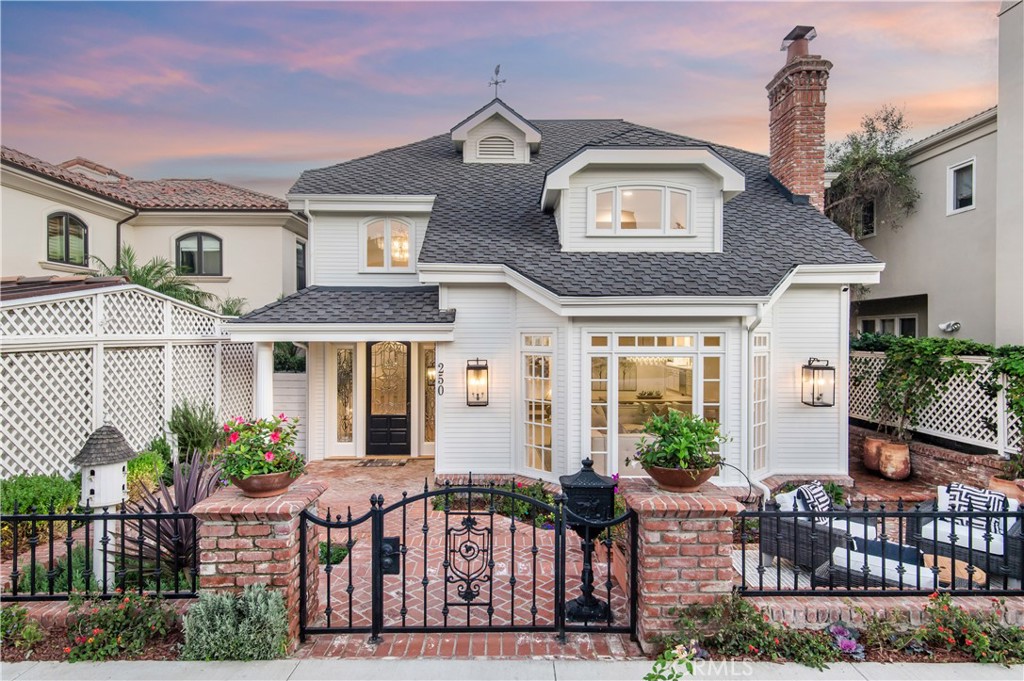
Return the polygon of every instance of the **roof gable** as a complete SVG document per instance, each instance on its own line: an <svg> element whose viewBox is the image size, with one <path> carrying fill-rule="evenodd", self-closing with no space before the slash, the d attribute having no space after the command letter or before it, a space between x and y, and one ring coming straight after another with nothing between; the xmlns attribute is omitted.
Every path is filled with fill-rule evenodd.
<svg viewBox="0 0 1024 681"><path fill-rule="evenodd" d="M522 132L528 145L534 154L539 150L542 136L540 131L536 126L506 104L500 98L496 98L475 112L452 128L450 134L457 150L461 151L468 138L470 131L489 119L493 116L497 115Z"/></svg>

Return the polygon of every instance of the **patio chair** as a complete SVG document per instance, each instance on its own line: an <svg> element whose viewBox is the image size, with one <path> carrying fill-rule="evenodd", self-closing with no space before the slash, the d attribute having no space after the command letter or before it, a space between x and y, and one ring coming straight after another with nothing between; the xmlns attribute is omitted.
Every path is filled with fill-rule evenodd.
<svg viewBox="0 0 1024 681"><path fill-rule="evenodd" d="M769 566L776 557L788 560L809 571L828 561L829 557L837 547L846 547L850 537L870 541L876 538L877 533L873 523L851 513L849 518L832 517L831 526L817 517L812 525L811 517L815 515L799 497L796 491L776 495L765 507L766 514L760 517L759 546L763 563ZM796 511L806 513L806 516L772 516L773 511Z"/></svg>
<svg viewBox="0 0 1024 681"><path fill-rule="evenodd" d="M1024 578L1024 540L1018 501L1006 498L1007 519L999 519L992 523L988 532L985 528L954 521L954 516L941 514L950 514L949 487L941 484L937 489L937 500L920 504L917 512L911 519L912 542L927 554L949 557L956 561L968 563L985 571L993 585L1000 586L1001 578L1013 579L1018 583Z"/></svg>
<svg viewBox="0 0 1024 681"><path fill-rule="evenodd" d="M832 552L831 559L817 568L811 578L812 587L838 589L880 587L913 590L934 590L936 586L935 573L925 564L923 552L914 547L891 542L875 540L868 541L851 539L849 547L839 547Z"/></svg>

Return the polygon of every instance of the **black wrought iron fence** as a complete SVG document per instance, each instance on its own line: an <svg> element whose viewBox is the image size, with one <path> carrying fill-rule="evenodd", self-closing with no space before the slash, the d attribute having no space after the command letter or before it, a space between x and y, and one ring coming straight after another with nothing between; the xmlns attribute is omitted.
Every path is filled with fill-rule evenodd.
<svg viewBox="0 0 1024 681"><path fill-rule="evenodd" d="M0 570L3 601L66 601L73 593L95 598L108 598L127 592L173 598L192 598L197 596L199 568L198 522L194 515L174 509L165 511L159 505L154 512L140 512L123 507L111 512L107 509L99 513L87 508L81 513L39 513L33 508L3 516L5 542Z"/></svg>
<svg viewBox="0 0 1024 681"><path fill-rule="evenodd" d="M847 506L827 512L800 510L782 510L773 502L738 515L740 591L746 595L864 595L925 595L939 590L957 595L1021 595L1024 576L1024 510L976 511L970 507L965 511L938 510L935 502L908 505L900 501L893 505L880 504L877 508Z"/></svg>

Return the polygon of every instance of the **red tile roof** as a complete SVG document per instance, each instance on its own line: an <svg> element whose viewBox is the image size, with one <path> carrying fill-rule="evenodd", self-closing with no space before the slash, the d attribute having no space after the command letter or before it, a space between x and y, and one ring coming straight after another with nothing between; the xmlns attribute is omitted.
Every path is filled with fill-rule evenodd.
<svg viewBox="0 0 1024 681"><path fill-rule="evenodd" d="M0 299L5 301L29 298L67 292L88 290L123 285L129 283L127 279L119 276L97 277L82 275L36 276L32 277L18 276L9 276L0 278Z"/></svg>
<svg viewBox="0 0 1024 681"><path fill-rule="evenodd" d="M49 163L9 147L2 146L2 162L137 209L166 210L212 210L287 211L287 202L282 199L210 179L177 179L137 180L95 162L80 157L57 165ZM82 167L111 178L104 180L72 169Z"/></svg>

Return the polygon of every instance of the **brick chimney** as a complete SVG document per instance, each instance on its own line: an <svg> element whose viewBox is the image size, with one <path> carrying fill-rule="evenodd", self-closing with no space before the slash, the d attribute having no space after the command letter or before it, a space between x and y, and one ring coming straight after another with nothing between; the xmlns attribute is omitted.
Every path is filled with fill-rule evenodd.
<svg viewBox="0 0 1024 681"><path fill-rule="evenodd" d="M795 196L806 196L810 204L823 212L824 204L825 137L825 92L832 63L818 55L809 55L809 42L817 36L812 26L796 26L784 39L781 49L787 52L786 64L780 69L767 86L770 112L770 174Z"/></svg>

